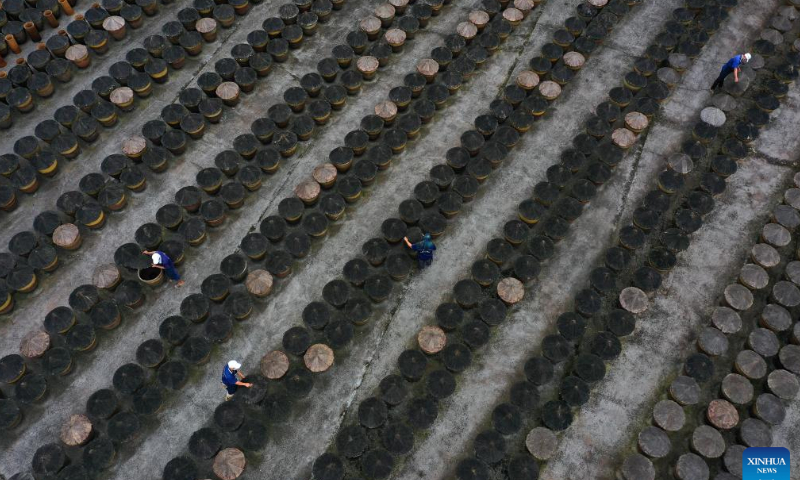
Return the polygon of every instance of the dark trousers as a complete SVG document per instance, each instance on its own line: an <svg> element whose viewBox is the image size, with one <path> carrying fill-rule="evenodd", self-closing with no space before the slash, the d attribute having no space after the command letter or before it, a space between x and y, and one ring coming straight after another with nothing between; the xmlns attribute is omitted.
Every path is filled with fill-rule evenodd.
<svg viewBox="0 0 800 480"><path fill-rule="evenodd" d="M418 263L419 269L423 269L431 265L432 261L432 258L422 258L418 257Z"/></svg>
<svg viewBox="0 0 800 480"><path fill-rule="evenodd" d="M181 279L180 275L177 270L173 267L167 267L166 269L165 267L165 272L169 279L176 281L178 281Z"/></svg>
<svg viewBox="0 0 800 480"><path fill-rule="evenodd" d="M731 69L724 67L721 71L718 77L714 82L711 87L712 91L719 87L723 86L725 78L733 72L733 69Z"/></svg>

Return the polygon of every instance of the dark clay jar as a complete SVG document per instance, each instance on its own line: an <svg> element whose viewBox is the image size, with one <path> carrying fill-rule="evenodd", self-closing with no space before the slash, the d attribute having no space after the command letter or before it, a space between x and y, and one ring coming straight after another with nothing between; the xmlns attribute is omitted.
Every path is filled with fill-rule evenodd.
<svg viewBox="0 0 800 480"><path fill-rule="evenodd" d="M276 104L268 109L267 114L269 119L278 127L283 128L287 127L292 116L292 112L290 107L285 104Z"/></svg>
<svg viewBox="0 0 800 480"><path fill-rule="evenodd" d="M354 70L347 70L340 76L340 80L342 84L347 91L348 94L353 95L358 94L361 88L362 84L362 75L358 72Z"/></svg>
<svg viewBox="0 0 800 480"><path fill-rule="evenodd" d="M101 101L91 109L91 116L98 121L103 127L109 127L115 124L118 118L117 109L112 103L105 101Z"/></svg>
<svg viewBox="0 0 800 480"><path fill-rule="evenodd" d="M267 45L269 42L269 36L267 32L263 30L254 30L248 34L246 38L247 44L249 44L255 52L265 52Z"/></svg>
<svg viewBox="0 0 800 480"><path fill-rule="evenodd" d="M280 18L276 17L269 17L262 22L262 29L267 32L268 36L271 38L275 38L279 37L284 26L283 22Z"/></svg>
<svg viewBox="0 0 800 480"><path fill-rule="evenodd" d="M298 25L289 25L285 26L281 34L281 38L288 43L289 48L294 49L299 48L302 42L303 38L303 29Z"/></svg>
<svg viewBox="0 0 800 480"><path fill-rule="evenodd" d="M148 62L145 66L145 72L149 75L152 80L158 83L165 83L168 79L168 65L164 59L159 58L155 58Z"/></svg>
<svg viewBox="0 0 800 480"><path fill-rule="evenodd" d="M317 97L321 90L323 84L323 80L319 74L315 73L308 73L301 78L300 83L301 86L305 91L309 97Z"/></svg>
<svg viewBox="0 0 800 480"><path fill-rule="evenodd" d="M201 52L202 48L202 36L198 32L194 31L188 31L183 33L182 33L179 39L179 46L183 48L188 55L192 56L196 56Z"/></svg>
<svg viewBox="0 0 800 480"><path fill-rule="evenodd" d="M355 53L352 48L348 45L341 44L335 46L332 50L332 54L338 64L342 68L346 68L350 66L354 57Z"/></svg>
<svg viewBox="0 0 800 480"><path fill-rule="evenodd" d="M41 50L35 50L27 55L27 63L30 67L39 72L45 72L47 65L52 58L50 53L46 48Z"/></svg>
<svg viewBox="0 0 800 480"><path fill-rule="evenodd" d="M273 62L272 58L269 54L262 52L257 52L250 58L249 65L257 74L260 77L266 76L268 74L272 67Z"/></svg>
<svg viewBox="0 0 800 480"><path fill-rule="evenodd" d="M352 31L346 35L346 40L347 44L351 47L356 54L361 54L365 51L367 44L369 40L366 33L362 31L358 30L359 31Z"/></svg>
<svg viewBox="0 0 800 480"><path fill-rule="evenodd" d="M399 86L391 89L389 93L389 100L396 104L399 111L405 111L410 103L414 94L413 89L407 86Z"/></svg>
<svg viewBox="0 0 800 480"><path fill-rule="evenodd" d="M329 102L333 110L339 110L345 106L347 93L343 86L337 85L332 85L324 88L323 94L324 98Z"/></svg>
<svg viewBox="0 0 800 480"><path fill-rule="evenodd" d="M199 87L209 96L216 96L215 92L217 87L223 82L222 78L218 73L212 72L205 72L199 76L197 82Z"/></svg>
<svg viewBox="0 0 800 480"><path fill-rule="evenodd" d="M378 59L380 67L386 66L390 57L392 53L392 49L388 44L382 43L376 43L370 50L370 55Z"/></svg>
<svg viewBox="0 0 800 480"><path fill-rule="evenodd" d="M293 119L291 127L292 131L297 137L298 141L306 141L310 139L315 129L316 122L307 114L297 116Z"/></svg>
<svg viewBox="0 0 800 480"><path fill-rule="evenodd" d="M275 38L268 44L266 52L270 54L276 62L280 63L285 61L288 57L288 53L290 46L289 42L283 38Z"/></svg>
<svg viewBox="0 0 800 480"><path fill-rule="evenodd" d="M257 72L253 69L249 67L245 67L237 69L234 75L233 79L239 86L242 92L251 92L253 89L258 76Z"/></svg>
<svg viewBox="0 0 800 480"><path fill-rule="evenodd" d="M227 57L216 61L214 68L216 73L223 79L227 81L233 81L235 72L240 68L236 61L232 58Z"/></svg>
<svg viewBox="0 0 800 480"><path fill-rule="evenodd" d="M67 32L75 41L82 44L85 37L92 29L90 25L84 20L74 20L68 24L66 28Z"/></svg>
<svg viewBox="0 0 800 480"><path fill-rule="evenodd" d="M325 81L329 82L333 82L338 74L340 70L339 66L334 58L326 58L318 62L317 67L317 71Z"/></svg>
<svg viewBox="0 0 800 480"><path fill-rule="evenodd" d="M64 57L66 51L70 45L69 41L69 37L66 35L53 35L47 40L45 44L48 51L55 57Z"/></svg>
<svg viewBox="0 0 800 480"><path fill-rule="evenodd" d="M67 83L71 80L74 69L73 63L62 58L55 58L49 62L46 68L46 73L52 77L63 83Z"/></svg>
<svg viewBox="0 0 800 480"><path fill-rule="evenodd" d="M248 44L236 44L231 50L231 57L241 66L247 66L251 57L255 54L254 48Z"/></svg>

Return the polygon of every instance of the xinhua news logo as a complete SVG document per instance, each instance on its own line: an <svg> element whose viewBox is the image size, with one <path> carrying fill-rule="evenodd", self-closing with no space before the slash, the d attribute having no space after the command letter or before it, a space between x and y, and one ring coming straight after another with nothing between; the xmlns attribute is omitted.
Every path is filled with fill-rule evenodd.
<svg viewBox="0 0 800 480"><path fill-rule="evenodd" d="M742 455L743 480L790 480L790 470L791 466L789 449L781 447L754 447L745 449Z"/></svg>

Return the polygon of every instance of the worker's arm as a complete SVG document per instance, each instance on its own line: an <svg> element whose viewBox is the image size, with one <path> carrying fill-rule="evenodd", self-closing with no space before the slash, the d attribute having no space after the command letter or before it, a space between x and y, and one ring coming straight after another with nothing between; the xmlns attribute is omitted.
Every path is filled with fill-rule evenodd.
<svg viewBox="0 0 800 480"><path fill-rule="evenodd" d="M409 241L407 237L404 237L403 239L406 245L410 248L412 247L412 245L410 241Z"/></svg>
<svg viewBox="0 0 800 480"><path fill-rule="evenodd" d="M248 388L252 386L252 385L253 384L240 381L237 381L236 385L248 387ZM243 380L244 376L242 372L241 371L237 371L237 377L241 380Z"/></svg>
<svg viewBox="0 0 800 480"><path fill-rule="evenodd" d="M736 67L738 68L735 68L733 74L734 72L734 79L737 84L739 81L739 72L740 68Z"/></svg>
<svg viewBox="0 0 800 480"><path fill-rule="evenodd" d="M151 267L160 269L164 269L166 268L162 265L158 264L151 264Z"/></svg>

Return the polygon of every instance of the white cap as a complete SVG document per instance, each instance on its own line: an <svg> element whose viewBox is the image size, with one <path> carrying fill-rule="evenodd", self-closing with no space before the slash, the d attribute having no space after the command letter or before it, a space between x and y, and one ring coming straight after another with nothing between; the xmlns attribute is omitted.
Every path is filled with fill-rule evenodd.
<svg viewBox="0 0 800 480"><path fill-rule="evenodd" d="M162 260L161 255L157 253L153 253L151 256L151 257L153 264L160 264Z"/></svg>
<svg viewBox="0 0 800 480"><path fill-rule="evenodd" d="M238 370L241 366L241 364L235 360L232 360L228 362L228 367L232 370Z"/></svg>
<svg viewBox="0 0 800 480"><path fill-rule="evenodd" d="M751 54L749 53L744 53L743 57L744 57L746 62L749 62L751 58Z"/></svg>

